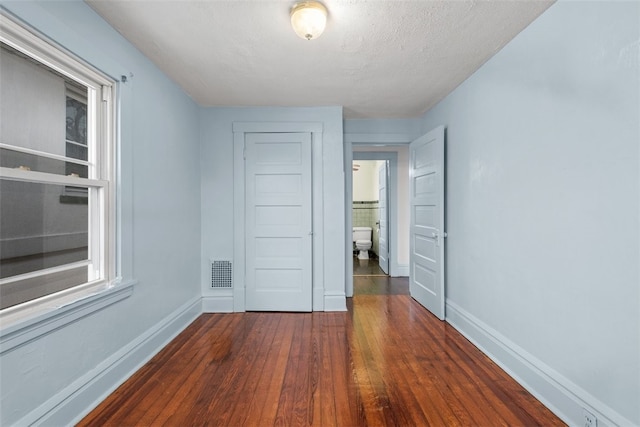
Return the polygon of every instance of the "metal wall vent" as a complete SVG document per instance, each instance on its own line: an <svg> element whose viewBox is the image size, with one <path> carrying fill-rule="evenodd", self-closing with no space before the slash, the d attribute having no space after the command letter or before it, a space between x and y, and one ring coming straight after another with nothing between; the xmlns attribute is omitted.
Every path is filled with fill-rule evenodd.
<svg viewBox="0 0 640 427"><path fill-rule="evenodd" d="M216 289L225 288L232 288L232 263L228 261L221 260L211 261L211 287Z"/></svg>

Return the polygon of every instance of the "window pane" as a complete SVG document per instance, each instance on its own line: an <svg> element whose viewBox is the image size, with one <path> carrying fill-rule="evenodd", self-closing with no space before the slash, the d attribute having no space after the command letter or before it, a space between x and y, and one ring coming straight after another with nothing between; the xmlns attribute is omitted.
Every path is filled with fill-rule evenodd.
<svg viewBox="0 0 640 427"><path fill-rule="evenodd" d="M88 207L86 192L82 203L77 202L79 196L69 196L68 186L1 180L0 185L0 279L81 261L88 260ZM69 203L69 197L75 200Z"/></svg>
<svg viewBox="0 0 640 427"><path fill-rule="evenodd" d="M115 227L107 227L116 221L115 202L115 184L112 180L115 163L113 133L115 128L113 80L83 62L50 44L43 43L32 33L7 17L0 46L0 318L4 318L3 308L11 307L6 315L17 320L25 302L30 313L49 308L49 303L58 300L55 294L61 293L64 300L89 293L115 278ZM53 294L40 304L37 299ZM4 37L6 33L14 46L10 46ZM72 176L80 179L65 179L61 176ZM35 58L47 58L43 62Z"/></svg>
<svg viewBox="0 0 640 427"><path fill-rule="evenodd" d="M4 148L0 149L0 166L10 168L25 168L29 170L49 173L61 175L73 175L84 178L88 178L88 168L87 166L45 157ZM86 157L86 147L84 147L85 155Z"/></svg>
<svg viewBox="0 0 640 427"><path fill-rule="evenodd" d="M88 89L69 78L39 63L2 42L0 52L0 132L2 143L61 156L68 156L67 151L73 152L72 158L87 160L87 107ZM69 149L70 143L86 147Z"/></svg>
<svg viewBox="0 0 640 427"><path fill-rule="evenodd" d="M82 284L87 283L87 267L85 266L28 279L0 285L0 309L2 309L61 291Z"/></svg>
<svg viewBox="0 0 640 427"><path fill-rule="evenodd" d="M66 140L86 147L87 143L87 110L86 93L83 100L80 96L74 96L69 89L66 98ZM79 159L87 160L86 153L86 149L83 157L68 156Z"/></svg>

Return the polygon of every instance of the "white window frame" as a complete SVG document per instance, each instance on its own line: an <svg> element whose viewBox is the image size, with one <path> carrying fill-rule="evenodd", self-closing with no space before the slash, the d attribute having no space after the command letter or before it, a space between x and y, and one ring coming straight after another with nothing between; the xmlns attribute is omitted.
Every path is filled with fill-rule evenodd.
<svg viewBox="0 0 640 427"><path fill-rule="evenodd" d="M116 256L116 142L116 82L70 53L20 24L4 13L0 13L2 20L0 28L0 41L88 88L87 108L93 110L88 123L88 158L87 162L13 146L4 141L0 141L1 147L61 160L88 164L89 178L58 175L49 173L0 167L0 178L4 179L45 184L54 184L89 188L89 219L88 223L89 241L89 260L83 263L91 266L87 283L0 310L0 353L7 350L7 343L14 340L16 334L24 325L35 325L34 321L61 316L61 312L80 307L86 308L86 302L94 301L91 305L98 307L115 301L114 295L128 296L132 290L123 293L121 289L114 289L120 281L117 275ZM77 267L81 262L51 268L8 278L0 279L0 285L41 277L45 281L46 275ZM108 297L104 304L96 303L96 295Z"/></svg>

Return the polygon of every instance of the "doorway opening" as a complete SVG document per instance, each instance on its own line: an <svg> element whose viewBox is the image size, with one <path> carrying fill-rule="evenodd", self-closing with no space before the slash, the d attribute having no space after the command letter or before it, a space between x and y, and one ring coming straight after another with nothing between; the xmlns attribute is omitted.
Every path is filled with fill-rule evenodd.
<svg viewBox="0 0 640 427"><path fill-rule="evenodd" d="M352 255L353 275L353 295L409 295L409 282L407 277L390 277L390 262L389 258L390 236L390 201L392 197L389 191L390 187L390 166L393 161L393 171L397 169L395 156L368 153L368 155L356 155L357 160L352 161L352 206L351 213L353 236L353 251ZM362 159L358 157L373 157L378 159L372 160Z"/></svg>
<svg viewBox="0 0 640 427"><path fill-rule="evenodd" d="M352 199L352 219L353 253L352 260L354 276L387 276L389 271L388 258L388 193L388 160L357 160L352 163L353 186Z"/></svg>
<svg viewBox="0 0 640 427"><path fill-rule="evenodd" d="M389 190L389 159L381 160L354 160L352 166L352 200L353 254L352 258L354 295L409 295L409 290L408 278L390 278L389 273Z"/></svg>
<svg viewBox="0 0 640 427"><path fill-rule="evenodd" d="M353 236L353 162L358 165L365 161L385 161L388 166L388 225L388 244L387 257L389 264L387 272L392 277L408 275L399 267L397 262L398 240L398 160L400 147L367 146L358 144L357 148L348 140L345 149L346 170L350 172L345 174L345 198L346 250L346 266L345 289L347 298L353 296L354 285L353 252L354 247Z"/></svg>

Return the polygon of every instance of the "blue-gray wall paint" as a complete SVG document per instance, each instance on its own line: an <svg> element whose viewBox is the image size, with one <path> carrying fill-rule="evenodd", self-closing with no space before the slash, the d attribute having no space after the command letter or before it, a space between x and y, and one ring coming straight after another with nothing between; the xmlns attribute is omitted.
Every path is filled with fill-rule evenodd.
<svg viewBox="0 0 640 427"><path fill-rule="evenodd" d="M531 355L534 363L543 364L569 389L617 423L640 425L640 348L639 199L640 93L639 88L640 2L557 2L444 100L423 117L423 133L443 123L447 128L447 282L447 298Z"/></svg>
<svg viewBox="0 0 640 427"><path fill-rule="evenodd" d="M344 122L344 134L400 134L402 133L410 135L415 139L421 135L421 121L417 118L410 118L406 119L346 119Z"/></svg>
<svg viewBox="0 0 640 427"><path fill-rule="evenodd" d="M321 235L315 230L314 240L323 239L324 252L319 260L314 256L314 280L314 289L321 281L326 300L333 300L346 309L344 282L345 267L344 244L344 209L343 130L342 107L290 108L283 107L275 108L256 107L252 108L203 108L200 113L202 142L201 147L202 195L202 261L201 274L204 297L212 295L210 287L209 259L233 259L234 238L233 227L234 222L233 185L234 152L232 127L234 122L314 122L322 124L322 153L314 153L313 169L321 169L321 195L317 199L314 195L314 213L321 210L323 231ZM314 182L314 188L319 184Z"/></svg>
<svg viewBox="0 0 640 427"><path fill-rule="evenodd" d="M448 240L447 289L449 301L499 333L591 405L621 423L640 425L640 390L639 199L640 195L638 45L639 2L560 2L554 5L442 102L420 119L344 121L344 133L423 133L441 124L447 125L447 216ZM208 257L227 254L233 222L231 179L231 125L232 121L285 120L328 120L336 133L338 112L298 109L201 109L82 2L1 2L25 21L112 76L135 74L122 88L123 198L123 270L126 277L140 279L132 297L0 357L0 425L11 425L44 405L60 391L161 322L166 315L203 292ZM332 180L326 198L332 236L343 234L344 190ZM326 173L342 175L343 163L333 142ZM330 264L344 262L344 255L332 245ZM342 273L331 276L338 287L343 279Z"/></svg>
<svg viewBox="0 0 640 427"><path fill-rule="evenodd" d="M200 294L200 191L198 106L171 81L83 2L30 2L2 2L3 6L27 23L107 74L117 78L123 75L130 76L129 82L122 87L122 161L124 173L122 177L123 221L122 228L124 277L139 280L131 297L23 346L3 354L0 359L1 407L0 425L10 425L17 422L47 402L60 391L159 323L169 314Z"/></svg>

